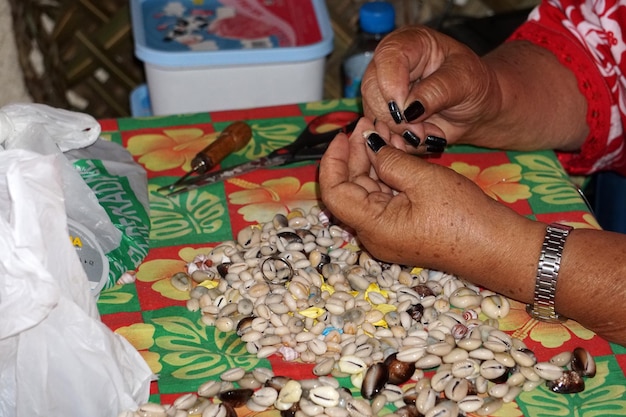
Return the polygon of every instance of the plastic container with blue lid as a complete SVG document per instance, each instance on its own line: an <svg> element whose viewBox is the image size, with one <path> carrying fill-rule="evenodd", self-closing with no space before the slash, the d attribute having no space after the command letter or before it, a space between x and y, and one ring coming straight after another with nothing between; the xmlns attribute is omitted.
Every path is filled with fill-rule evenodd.
<svg viewBox="0 0 626 417"><path fill-rule="evenodd" d="M252 0L131 0L132 25L136 56L144 62L152 112L157 115L235 109L321 100L323 93L323 82L326 57L333 50L333 32L324 0L272 1Z"/></svg>

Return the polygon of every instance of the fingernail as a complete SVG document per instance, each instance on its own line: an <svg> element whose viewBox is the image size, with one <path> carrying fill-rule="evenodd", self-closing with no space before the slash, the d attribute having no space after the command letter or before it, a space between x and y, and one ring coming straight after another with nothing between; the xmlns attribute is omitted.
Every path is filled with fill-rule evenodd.
<svg viewBox="0 0 626 417"><path fill-rule="evenodd" d="M382 138L382 137L375 132L371 132L367 137L366 141L371 150L375 153L379 153L378 152L382 147L386 145L386 143Z"/></svg>
<svg viewBox="0 0 626 417"><path fill-rule="evenodd" d="M439 154L444 152L445 148L446 147L431 146L427 146L426 148L426 152L428 153Z"/></svg>
<svg viewBox="0 0 626 417"><path fill-rule="evenodd" d="M414 133L408 130L405 130L402 135L405 141L410 145L414 147L418 147L419 146L421 141L420 140Z"/></svg>
<svg viewBox="0 0 626 417"><path fill-rule="evenodd" d="M396 124L400 124L402 121L402 115L398 106L396 102L391 100L388 104L389 110L392 117Z"/></svg>
<svg viewBox="0 0 626 417"><path fill-rule="evenodd" d="M432 135L428 135L425 140L425 145L430 146L442 148L446 146L447 146L447 140L443 138Z"/></svg>
<svg viewBox="0 0 626 417"><path fill-rule="evenodd" d="M413 121L420 117L420 116L424 114L425 110L424 106L420 101L416 100L407 107L404 112L404 118L409 122Z"/></svg>

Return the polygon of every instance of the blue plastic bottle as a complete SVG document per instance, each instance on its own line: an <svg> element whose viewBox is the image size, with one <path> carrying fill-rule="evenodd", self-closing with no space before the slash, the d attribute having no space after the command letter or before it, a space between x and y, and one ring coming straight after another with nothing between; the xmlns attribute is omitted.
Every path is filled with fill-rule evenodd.
<svg viewBox="0 0 626 417"><path fill-rule="evenodd" d="M343 63L344 89L344 97L354 98L361 96L360 91L361 81L366 68L372 58L374 50L381 39L395 28L395 11L393 5L386 1L375 1L364 3L359 10L359 32L351 46L348 49Z"/></svg>

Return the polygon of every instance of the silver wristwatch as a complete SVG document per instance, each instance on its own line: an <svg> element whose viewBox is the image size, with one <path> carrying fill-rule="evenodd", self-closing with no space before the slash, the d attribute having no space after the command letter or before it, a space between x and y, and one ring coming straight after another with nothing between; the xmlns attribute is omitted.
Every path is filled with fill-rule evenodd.
<svg viewBox="0 0 626 417"><path fill-rule="evenodd" d="M567 237L573 228L557 223L553 223L547 226L546 233L543 243L539 260L536 279L533 305L527 305L527 312L535 319L546 322L560 322L568 320L564 317L555 312L555 298L557 282L564 245Z"/></svg>

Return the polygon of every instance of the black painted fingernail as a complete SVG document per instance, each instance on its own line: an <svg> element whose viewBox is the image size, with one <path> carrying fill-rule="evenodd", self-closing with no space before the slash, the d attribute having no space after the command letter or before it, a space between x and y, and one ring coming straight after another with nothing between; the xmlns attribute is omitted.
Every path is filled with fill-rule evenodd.
<svg viewBox="0 0 626 417"><path fill-rule="evenodd" d="M367 137L367 143L371 150L377 153L382 147L386 145L386 143L382 138L381 136L374 132L371 132Z"/></svg>
<svg viewBox="0 0 626 417"><path fill-rule="evenodd" d="M431 135L430 135L426 137L425 141L425 145L430 146L442 148L446 146L447 144L447 140L443 138Z"/></svg>
<svg viewBox="0 0 626 417"><path fill-rule="evenodd" d="M421 141L420 140L414 133L408 130L405 130L402 135L405 141L410 145L414 147L418 147L419 146Z"/></svg>
<svg viewBox="0 0 626 417"><path fill-rule="evenodd" d="M407 107L404 112L404 118L409 122L413 121L420 117L420 116L424 114L425 110L424 106L420 101L416 100Z"/></svg>
<svg viewBox="0 0 626 417"><path fill-rule="evenodd" d="M443 153L445 149L445 147L435 146L427 146L426 149L427 153L437 153L435 154Z"/></svg>
<svg viewBox="0 0 626 417"><path fill-rule="evenodd" d="M396 102L391 100L388 104L389 110L392 117L396 124L400 124L402 121L402 115L398 106Z"/></svg>

